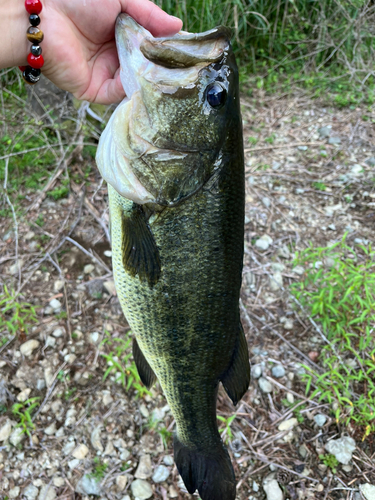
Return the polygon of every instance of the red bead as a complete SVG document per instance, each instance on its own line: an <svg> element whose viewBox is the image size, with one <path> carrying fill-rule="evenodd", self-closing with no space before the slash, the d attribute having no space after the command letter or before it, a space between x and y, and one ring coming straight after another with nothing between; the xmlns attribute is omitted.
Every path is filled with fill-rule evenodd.
<svg viewBox="0 0 375 500"><path fill-rule="evenodd" d="M26 68L26 66L21 66L17 67L19 68L21 72L24 72Z"/></svg>
<svg viewBox="0 0 375 500"><path fill-rule="evenodd" d="M39 69L44 65L44 59L42 55L38 56L34 56L34 55L30 53L27 58L28 63L32 68Z"/></svg>
<svg viewBox="0 0 375 500"><path fill-rule="evenodd" d="M42 4L40 0L25 0L25 5L26 11L30 14L39 14L42 10Z"/></svg>

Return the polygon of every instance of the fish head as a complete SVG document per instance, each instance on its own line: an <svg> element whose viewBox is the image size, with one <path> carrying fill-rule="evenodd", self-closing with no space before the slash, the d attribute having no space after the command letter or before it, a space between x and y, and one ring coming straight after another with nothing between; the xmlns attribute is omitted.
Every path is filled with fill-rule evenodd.
<svg viewBox="0 0 375 500"><path fill-rule="evenodd" d="M122 13L116 21L116 40L120 63L120 76L127 98L117 107L100 139L97 156L98 167L106 181L123 196L141 204L153 202L165 206L174 206L200 190L222 165L223 155L231 153L225 148L227 134L233 120L239 118L238 71L230 43L230 35L227 28L219 27L206 32L197 34L181 32L172 37L155 38L128 15Z"/></svg>

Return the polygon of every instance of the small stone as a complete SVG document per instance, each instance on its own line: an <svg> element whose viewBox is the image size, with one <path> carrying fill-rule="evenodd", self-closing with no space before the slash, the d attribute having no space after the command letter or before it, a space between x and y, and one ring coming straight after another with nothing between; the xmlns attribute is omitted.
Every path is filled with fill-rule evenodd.
<svg viewBox="0 0 375 500"><path fill-rule="evenodd" d="M75 491L83 495L94 495L99 496L101 493L101 486L99 481L98 481L93 477L87 474L86 474L79 480L76 486Z"/></svg>
<svg viewBox="0 0 375 500"><path fill-rule="evenodd" d="M64 478L58 476L53 478L53 482L54 486L58 487L58 488L63 486L65 485L65 481Z"/></svg>
<svg viewBox="0 0 375 500"><path fill-rule="evenodd" d="M363 483L365 484L361 484L360 487L359 487L362 494L365 498L367 500L375 500L375 485L372 485L368 483Z"/></svg>
<svg viewBox="0 0 375 500"><path fill-rule="evenodd" d="M49 426L45 428L44 432L45 434L50 436L55 434L56 430L56 424L54 421L53 423L49 425Z"/></svg>
<svg viewBox="0 0 375 500"><path fill-rule="evenodd" d="M288 319L287 318L283 325L284 329L288 330L292 330L294 326L293 321L294 320Z"/></svg>
<svg viewBox="0 0 375 500"><path fill-rule="evenodd" d="M349 473L350 472L353 470L353 466L351 465L342 465L342 470Z"/></svg>
<svg viewBox="0 0 375 500"><path fill-rule="evenodd" d="M153 495L153 491L151 485L146 481L142 479L135 479L131 484L131 490L134 497L136 497L141 500L146 500L152 496Z"/></svg>
<svg viewBox="0 0 375 500"><path fill-rule="evenodd" d="M67 462L68 463L68 467L72 470L77 469L80 464L80 460L78 459L73 459Z"/></svg>
<svg viewBox="0 0 375 500"><path fill-rule="evenodd" d="M333 145L337 145L341 144L341 139L338 137L330 137L328 141L329 144Z"/></svg>
<svg viewBox="0 0 375 500"><path fill-rule="evenodd" d="M298 423L298 420L295 418L291 418L287 420L280 423L278 427L279 430L281 431L285 431L293 429Z"/></svg>
<svg viewBox="0 0 375 500"><path fill-rule="evenodd" d="M13 275L17 275L22 268L23 264L24 263L22 259L20 259L14 264L9 267L9 274Z"/></svg>
<svg viewBox="0 0 375 500"><path fill-rule="evenodd" d="M50 307L52 308L54 312L56 312L60 311L62 306L61 302L57 299L52 299L49 303Z"/></svg>
<svg viewBox="0 0 375 500"><path fill-rule="evenodd" d="M107 456L105 455L112 456L116 456L116 452L114 448L113 443L112 441L108 441L106 445L106 447L103 453L103 456Z"/></svg>
<svg viewBox="0 0 375 500"><path fill-rule="evenodd" d="M314 420L316 424L320 427L323 427L327 420L327 416L323 414L318 414L314 416Z"/></svg>
<svg viewBox="0 0 375 500"><path fill-rule="evenodd" d="M120 492L124 490L126 486L128 479L129 478L125 475L120 475L122 476L117 476L116 481L117 490Z"/></svg>
<svg viewBox="0 0 375 500"><path fill-rule="evenodd" d="M164 481L169 477L170 473L169 469L163 465L159 465L155 470L153 476L152 475L152 480L156 483L160 483Z"/></svg>
<svg viewBox="0 0 375 500"><path fill-rule="evenodd" d="M57 497L56 492L53 486L47 485L46 485L42 487L39 494L38 500L53 500Z"/></svg>
<svg viewBox="0 0 375 500"><path fill-rule="evenodd" d="M115 284L113 280L107 280L109 281L105 281L103 284L104 289L110 294L108 295L116 295L116 289Z"/></svg>
<svg viewBox="0 0 375 500"><path fill-rule="evenodd" d="M103 452L104 450L101 440L101 427L99 426L95 428L91 434L90 440L93 447L96 450Z"/></svg>
<svg viewBox="0 0 375 500"><path fill-rule="evenodd" d="M150 455L145 454L140 457L140 459L138 467L135 473L135 477L139 479L146 479L152 475L152 468Z"/></svg>
<svg viewBox="0 0 375 500"><path fill-rule="evenodd" d="M350 172L351 174L357 176L355 175L359 175L363 173L363 167L359 164L355 164L351 167Z"/></svg>
<svg viewBox="0 0 375 500"><path fill-rule="evenodd" d="M170 455L166 455L165 457L164 455L163 461L165 465L172 466L174 464L174 460L172 456Z"/></svg>
<svg viewBox="0 0 375 500"><path fill-rule="evenodd" d="M93 264L88 264L84 266L83 273L86 274L90 274L94 271L95 267Z"/></svg>
<svg viewBox="0 0 375 500"><path fill-rule="evenodd" d="M11 421L8 418L5 423L0 428L0 442L6 441L9 437L11 435L12 425Z"/></svg>
<svg viewBox="0 0 375 500"><path fill-rule="evenodd" d="M30 484L23 490L22 495L26 497L27 500L34 500L37 498L39 491L39 489L35 486L32 484Z"/></svg>
<svg viewBox="0 0 375 500"><path fill-rule="evenodd" d="M255 245L258 249L262 251L266 251L273 242L273 240L270 236L266 235L264 235L257 240L256 239Z"/></svg>
<svg viewBox="0 0 375 500"><path fill-rule="evenodd" d="M297 146L298 150L303 151L305 151L309 148L306 146L298 146L298 148Z"/></svg>
<svg viewBox="0 0 375 500"><path fill-rule="evenodd" d="M95 344L100 340L100 336L99 332L95 332L97 331L90 333L90 339L91 343Z"/></svg>
<svg viewBox="0 0 375 500"><path fill-rule="evenodd" d="M307 454L308 454L308 450L306 446L305 445L301 445L298 450L299 453L302 458L306 458Z"/></svg>
<svg viewBox="0 0 375 500"><path fill-rule="evenodd" d="M275 365L274 367L273 365L271 372L273 377L277 378L281 378L284 377L286 372L283 366L281 365Z"/></svg>
<svg viewBox="0 0 375 500"><path fill-rule="evenodd" d="M292 272L299 275L303 275L305 271L304 267L300 266L297 266L292 269Z"/></svg>
<svg viewBox="0 0 375 500"><path fill-rule="evenodd" d="M267 500L283 500L284 496L280 487L278 483L275 479L271 479L271 480L266 482L263 486L263 488L266 494L267 498Z"/></svg>
<svg viewBox="0 0 375 500"><path fill-rule="evenodd" d="M336 440L331 440L325 445L325 449L330 453L334 455L338 461L342 464L347 465L351 459L356 446L354 439L348 436L344 436Z"/></svg>
<svg viewBox="0 0 375 500"><path fill-rule="evenodd" d="M329 137L331 132L331 126L325 126L318 129L318 133L322 138L325 137Z"/></svg>
<svg viewBox="0 0 375 500"><path fill-rule="evenodd" d="M125 450L121 452L120 456L120 460L125 461L127 461L130 455L130 452L127 450Z"/></svg>
<svg viewBox="0 0 375 500"><path fill-rule="evenodd" d="M272 291L276 291L282 288L283 286L283 279L282 274L280 271L276 271L273 275L274 276L270 276L270 287Z"/></svg>
<svg viewBox="0 0 375 500"><path fill-rule="evenodd" d="M52 333L52 334L55 338L59 338L65 334L65 332L62 328L59 328L55 329Z"/></svg>
<svg viewBox="0 0 375 500"><path fill-rule="evenodd" d="M16 486L11 489L10 489L8 493L8 497L9 499L18 498L20 493L20 487Z"/></svg>
<svg viewBox="0 0 375 500"><path fill-rule="evenodd" d="M106 406L110 405L113 401L113 399L110 393L110 391L102 391L103 393L102 401L105 406Z"/></svg>
<svg viewBox="0 0 375 500"><path fill-rule="evenodd" d="M273 389L273 387L271 383L266 379L264 377L260 377L258 383L260 388L263 393L271 393Z"/></svg>
<svg viewBox="0 0 375 500"><path fill-rule="evenodd" d="M148 418L149 416L149 412L147 408L144 404L141 404L139 408L140 410L140 412L144 418Z"/></svg>
<svg viewBox="0 0 375 500"><path fill-rule="evenodd" d="M286 395L286 397L287 401L291 404L294 404L295 398L294 400L294 395L292 393L288 392Z"/></svg>
<svg viewBox="0 0 375 500"><path fill-rule="evenodd" d="M27 241L31 240L35 235L36 234L32 231L29 231L25 234L24 239Z"/></svg>
<svg viewBox="0 0 375 500"><path fill-rule="evenodd" d="M375 167L375 158L374 156L369 158L364 162L371 167Z"/></svg>
<svg viewBox="0 0 375 500"><path fill-rule="evenodd" d="M267 197L263 197L261 201L262 201L263 205L267 208L269 208L271 205L271 200Z"/></svg>
<svg viewBox="0 0 375 500"><path fill-rule="evenodd" d="M259 486L257 482L255 481L253 481L252 486L252 488L254 492L258 492L259 490Z"/></svg>
<svg viewBox="0 0 375 500"><path fill-rule="evenodd" d="M9 438L10 443L15 447L23 441L26 435L22 430L20 427L18 427L14 429Z"/></svg>
<svg viewBox="0 0 375 500"><path fill-rule="evenodd" d="M84 459L87 455L89 452L89 451L88 447L84 444L79 444L76 449L72 452L72 456L77 459L80 460Z"/></svg>
<svg viewBox="0 0 375 500"><path fill-rule="evenodd" d="M262 367L260 364L256 364L251 367L251 374L252 378L257 379L261 377L262 373Z"/></svg>
<svg viewBox="0 0 375 500"><path fill-rule="evenodd" d="M39 347L39 341L37 341L36 339L32 339L25 342L20 346L20 353L26 357L30 356L35 349Z"/></svg>
<svg viewBox="0 0 375 500"><path fill-rule="evenodd" d="M173 485L172 484L169 488L168 492L168 496L171 498L176 498L178 497L178 493L176 489L175 489Z"/></svg>
<svg viewBox="0 0 375 500"><path fill-rule="evenodd" d="M64 280L56 280L54 283L54 284L53 288L56 293L61 291L64 288L65 282Z"/></svg>
<svg viewBox="0 0 375 500"><path fill-rule="evenodd" d="M71 454L74 449L75 449L76 445L74 441L74 440L72 441L68 441L64 446L62 450L64 454L66 456Z"/></svg>

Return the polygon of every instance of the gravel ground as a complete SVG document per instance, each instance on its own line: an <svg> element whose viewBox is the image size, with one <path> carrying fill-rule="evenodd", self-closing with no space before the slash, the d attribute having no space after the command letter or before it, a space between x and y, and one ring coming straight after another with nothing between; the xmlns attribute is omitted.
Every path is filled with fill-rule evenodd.
<svg viewBox="0 0 375 500"><path fill-rule="evenodd" d="M246 237L241 310L248 341L253 376L249 390L235 409L221 389L218 400L218 414L226 418L237 413L229 431L221 421L223 436L229 447L238 481L238 499L375 499L375 436L362 441L360 433L333 420L329 405L305 398L300 364L314 361L324 342L313 324L292 303L288 289L305 271L293 265L293 250L303 250L309 242L319 247L338 240L347 232L350 245L373 241L375 202L373 172L375 165L375 112L364 108L338 110L304 98L267 98L259 92L253 99L243 98L246 170ZM11 220L1 220L0 278L10 288L21 289L22 299L37 306L37 321L26 336L22 331L13 336L1 332L7 339L0 349L0 458L0 497L43 500L97 498L115 500L158 498L188 498L174 465L171 439L174 422L158 383L149 394L141 394L134 384L125 389L112 370L104 380L108 364L105 357L119 347L114 338L128 339L129 328L121 313L112 278L105 188L95 173L84 184L72 182L70 197L57 201L29 193L27 203L38 201L19 222L16 234ZM327 443L341 437L354 439L347 466L340 464L334 474L319 459ZM10 411L11 405L39 397L30 436L20 433L17 417ZM78 151L69 158L69 170L78 175L86 166ZM305 403L300 422L281 400ZM41 213L45 222L41 227L34 222Z"/></svg>

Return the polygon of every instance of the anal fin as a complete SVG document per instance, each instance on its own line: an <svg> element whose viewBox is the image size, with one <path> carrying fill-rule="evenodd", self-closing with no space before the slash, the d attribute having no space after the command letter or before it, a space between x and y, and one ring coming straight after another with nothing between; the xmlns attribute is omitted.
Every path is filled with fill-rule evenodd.
<svg viewBox="0 0 375 500"><path fill-rule="evenodd" d="M250 382L250 365L249 360L248 347L246 339L241 323L239 323L239 328L236 347L235 347L230 366L228 368L221 378L221 381L227 393L235 406L239 400L240 400L247 390Z"/></svg>
<svg viewBox="0 0 375 500"><path fill-rule="evenodd" d="M161 271L161 262L158 248L141 206L134 203L132 209L128 212L123 211L122 218L122 260L124 268L134 278L137 274L142 282L147 280L151 287L157 283L160 277Z"/></svg>
<svg viewBox="0 0 375 500"><path fill-rule="evenodd" d="M149 389L150 389L152 385L156 382L157 378L155 374L146 359L137 343L136 339L133 339L133 355L138 372L138 373L143 384Z"/></svg>

